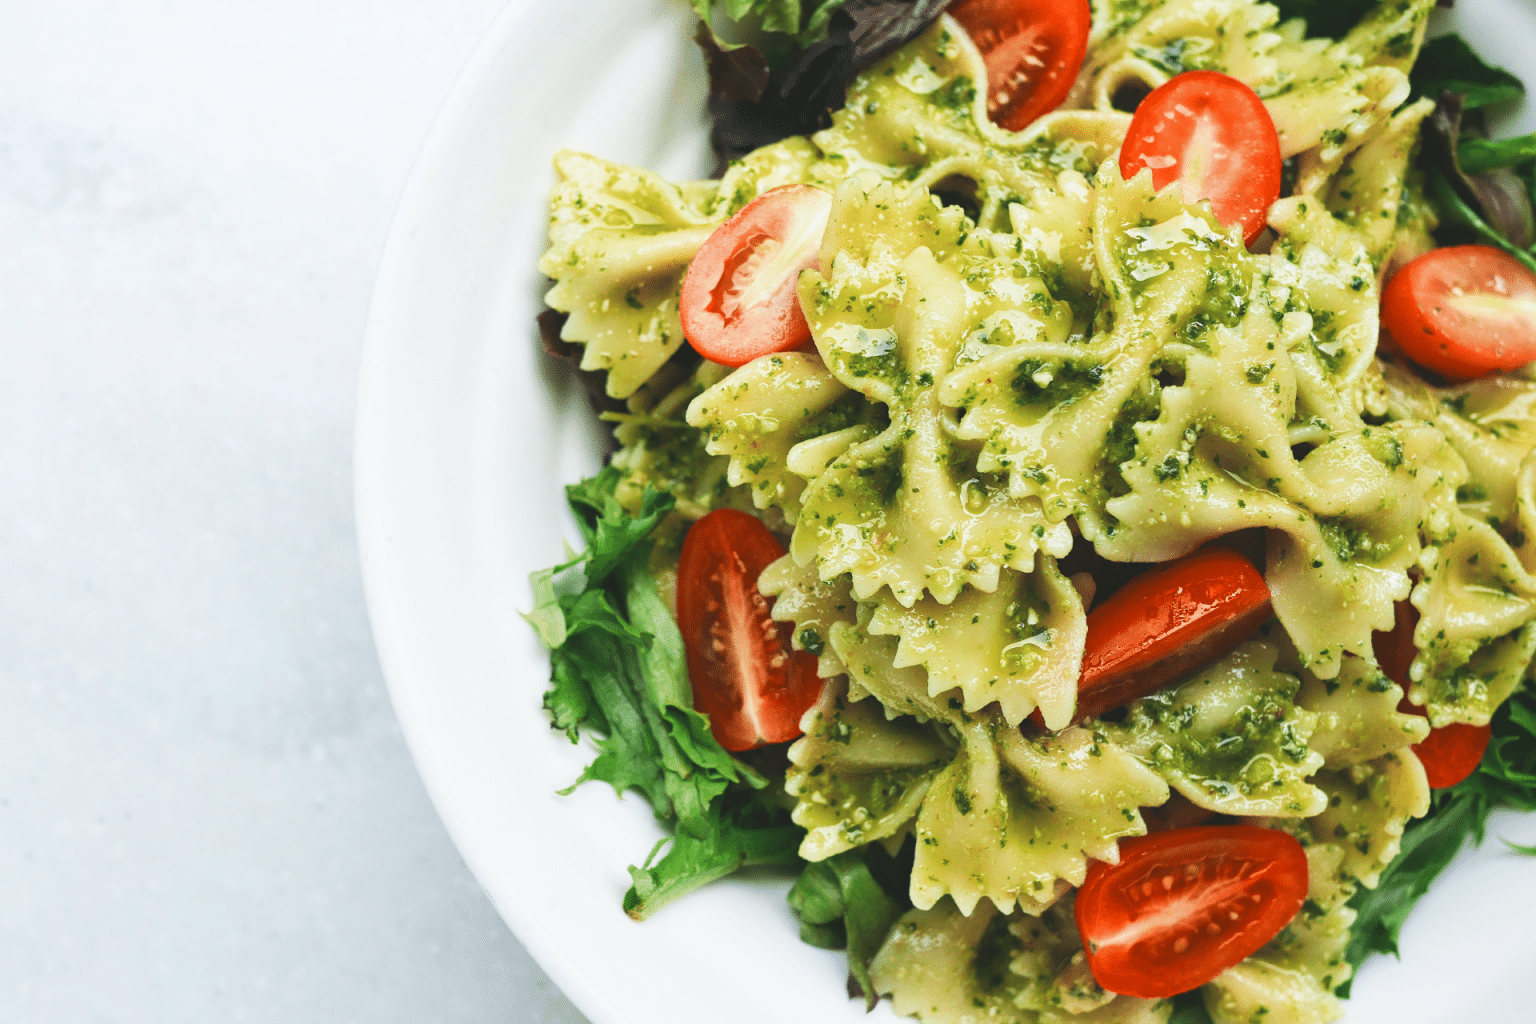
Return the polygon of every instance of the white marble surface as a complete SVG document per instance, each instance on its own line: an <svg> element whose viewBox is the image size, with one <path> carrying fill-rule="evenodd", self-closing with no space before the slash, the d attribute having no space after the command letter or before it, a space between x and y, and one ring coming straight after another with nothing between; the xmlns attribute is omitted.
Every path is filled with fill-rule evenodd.
<svg viewBox="0 0 1536 1024"><path fill-rule="evenodd" d="M373 271L410 160L455 72L503 0L0 0L0 880L0 1021L12 1024L265 1022L581 1022L501 922L451 846L417 779L383 689L360 593L350 500L350 446L356 369ZM1536 818L1499 817L1494 834L1530 843ZM1404 949L1432 960L1437 937L1410 925ZM1464 872L1430 896L1430 904L1470 899Z"/></svg>
<svg viewBox="0 0 1536 1024"><path fill-rule="evenodd" d="M576 1022L581 1019L528 958L464 868L421 789L383 689L360 593L350 500L350 448L356 367L372 277L398 192L441 96L502 0L0 0L0 880L0 1020L7 1022Z"/></svg>

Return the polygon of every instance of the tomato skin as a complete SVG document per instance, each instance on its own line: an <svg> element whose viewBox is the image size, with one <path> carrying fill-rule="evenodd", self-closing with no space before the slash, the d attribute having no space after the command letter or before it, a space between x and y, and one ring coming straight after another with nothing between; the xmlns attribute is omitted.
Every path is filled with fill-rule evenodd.
<svg viewBox="0 0 1536 1024"><path fill-rule="evenodd" d="M1393 276L1383 292L1381 322L1397 346L1411 361L1452 379L1467 380L1495 370L1512 370L1536 359L1536 276L1515 258L1491 246L1469 245L1435 249L1414 259Z"/></svg>
<svg viewBox="0 0 1536 1024"><path fill-rule="evenodd" d="M799 272L818 266L821 240L831 211L831 193L811 185L786 185L766 192L739 211L711 234L689 265L681 287L678 310L687 341L708 360L736 368L764 355L794 349L810 339L811 332L799 303L797 288Z"/></svg>
<svg viewBox="0 0 1536 1024"><path fill-rule="evenodd" d="M1424 767L1429 787L1437 789L1453 787L1477 771L1491 739L1491 725L1475 726L1463 722L1431 729L1427 739L1411 747ZM1405 600L1396 604L1394 627L1390 632L1378 632L1373 635L1373 650L1379 665L1389 678L1403 689L1404 695L1398 706L1398 712L1427 716L1425 709L1411 703L1407 696L1410 682L1409 669L1416 654L1413 636L1420 614Z"/></svg>
<svg viewBox="0 0 1536 1024"><path fill-rule="evenodd" d="M1465 723L1455 723L1430 730L1426 739L1412 748L1424 767L1428 785L1433 789L1450 788L1470 777L1478 768L1491 740L1491 725L1477 726ZM1412 705L1405 698L1399 711L1425 714L1424 709Z"/></svg>
<svg viewBox="0 0 1536 1024"><path fill-rule="evenodd" d="M1020 131L1039 117L1057 108L1067 97L1085 58L1092 17L1089 0L960 0L947 9L967 31L985 61L988 81L987 109L990 120L1009 131Z"/></svg>
<svg viewBox="0 0 1536 1024"><path fill-rule="evenodd" d="M1119 156L1120 172L1126 181L1150 167L1154 189L1159 191L1180 180L1184 201L1191 204L1207 198L1218 221L1226 227L1240 226L1248 246L1264 231L1268 209L1280 197L1282 161L1278 136L1266 107L1253 90L1239 80L1217 72L1193 71L1179 74L1143 98L1133 117Z"/></svg>
<svg viewBox="0 0 1536 1024"><path fill-rule="evenodd" d="M1187 828L1121 841L1119 865L1092 862L1073 908L1092 974L1107 991L1143 998L1167 998L1199 987L1264 946L1294 918L1308 896L1309 870L1305 851L1295 838L1283 832L1251 826L1235 825Z"/></svg>
<svg viewBox="0 0 1536 1024"><path fill-rule="evenodd" d="M678 566L677 610L696 709L709 716L713 735L727 750L742 751L799 737L801 716L819 697L821 686L814 655L791 649L792 624L770 619L771 602L757 591L757 580L763 568L785 554L785 548L757 518L735 510L719 508L694 523L685 537Z"/></svg>
<svg viewBox="0 0 1536 1024"><path fill-rule="evenodd" d="M1270 615L1270 592L1261 575L1245 557L1227 548L1210 548L1160 566L1134 578L1089 613L1075 721L1096 717L1157 690L1186 672L1224 656L1255 632Z"/></svg>

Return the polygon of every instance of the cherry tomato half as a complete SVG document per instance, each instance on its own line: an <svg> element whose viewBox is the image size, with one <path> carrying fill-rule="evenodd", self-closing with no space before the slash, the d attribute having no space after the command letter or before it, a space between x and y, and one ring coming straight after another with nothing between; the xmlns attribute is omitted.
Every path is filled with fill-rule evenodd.
<svg viewBox="0 0 1536 1024"><path fill-rule="evenodd" d="M799 737L801 716L818 698L821 685L814 655L791 649L791 624L770 619L771 602L758 591L757 580L763 568L785 554L785 548L758 519L738 511L720 508L692 525L683 542L678 569L677 609L696 709L708 715L714 736L727 750L740 751Z"/></svg>
<svg viewBox="0 0 1536 1024"><path fill-rule="evenodd" d="M1293 919L1307 897L1310 876L1305 851L1295 838L1283 832L1250 826L1207 826L1178 830L1121 841L1119 865L1093 861L1075 900L1075 916L1094 978L1108 991L1144 998L1164 998L1195 989L1260 949Z"/></svg>
<svg viewBox="0 0 1536 1024"><path fill-rule="evenodd" d="M1281 192L1282 160L1278 136L1269 113L1257 95L1243 82L1218 72L1194 71L1177 75L1145 97L1134 114L1118 159L1121 175L1128 180L1145 168L1151 169L1154 188L1160 191L1178 180L1185 203L1206 199L1220 224L1241 227L1246 244L1252 244L1265 227L1267 212Z"/></svg>
<svg viewBox="0 0 1536 1024"><path fill-rule="evenodd" d="M1224 656L1255 632L1270 615L1270 593L1261 575L1245 557L1227 548L1210 548L1155 568L1131 580L1088 614L1085 656L1080 677L1076 721L1097 716L1155 691L1189 671Z"/></svg>
<svg viewBox="0 0 1536 1024"><path fill-rule="evenodd" d="M1006 129L1018 132L1065 101L1085 58L1092 17L1089 0L960 0L947 10L965 28L985 60L988 82L987 109L990 120Z"/></svg>
<svg viewBox="0 0 1536 1024"><path fill-rule="evenodd" d="M1491 739L1491 726L1474 726L1463 722L1432 729L1427 738L1412 748L1424 767L1429 786L1433 788L1449 788L1466 779L1478 768ZM1409 669L1416 654L1413 636L1419 617L1417 610L1407 601L1396 604L1394 627L1390 632L1378 632L1373 635L1373 651L1382 670L1404 690L1404 696L1398 707L1399 712L1424 716L1428 712L1408 700Z"/></svg>
<svg viewBox="0 0 1536 1024"><path fill-rule="evenodd" d="M755 199L713 232L690 263L681 287L679 313L686 338L703 357L717 363L737 368L763 355L793 349L810 339L810 329L799 304L797 286L800 271L818 266L822 238L831 212L831 193L811 185L789 185L770 190Z"/></svg>
<svg viewBox="0 0 1536 1024"><path fill-rule="evenodd" d="M1536 276L1515 258L1489 246L1471 245L1435 249L1411 261L1389 281L1383 293L1381 321L1397 345L1413 362L1451 378L1470 379L1495 370L1512 370L1536 359Z"/></svg>

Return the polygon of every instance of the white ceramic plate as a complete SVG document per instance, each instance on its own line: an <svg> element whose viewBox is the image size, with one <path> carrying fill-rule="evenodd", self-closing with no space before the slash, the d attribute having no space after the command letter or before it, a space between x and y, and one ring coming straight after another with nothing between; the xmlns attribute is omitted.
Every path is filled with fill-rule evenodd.
<svg viewBox="0 0 1536 1024"><path fill-rule="evenodd" d="M702 67L691 42L691 14L681 0L585 0L578 23L563 5L514 0L483 40L446 102L413 172L382 261L364 354L357 429L356 502L366 588L377 643L399 719L433 800L469 866L530 952L594 1024L703 1024L727 1014L740 1024L867 1019L843 994L844 958L800 944L783 897L787 881L740 876L702 890L640 926L619 910L629 864L642 860L661 834L644 803L595 784L558 798L592 753L550 731L540 706L548 670L546 656L516 612L531 605L527 574L556 560L569 529L559 487L597 469L598 430L579 391L539 353L532 329L543 283L533 264L542 249L551 154L568 145L686 179L708 167ZM1496 841L1464 858L1413 916L1400 965L1377 958L1356 983L1351 1024L1534 1019L1522 976L1536 960L1536 867L1509 854ZM1516 0L1463 0L1450 20L1488 56L1536 83L1536 14ZM1496 820L1495 834L1536 842L1536 820Z"/></svg>

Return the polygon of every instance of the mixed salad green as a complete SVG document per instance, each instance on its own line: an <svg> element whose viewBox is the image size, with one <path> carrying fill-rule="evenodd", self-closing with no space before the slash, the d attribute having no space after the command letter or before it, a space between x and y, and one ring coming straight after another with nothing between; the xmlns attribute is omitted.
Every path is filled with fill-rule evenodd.
<svg viewBox="0 0 1536 1024"><path fill-rule="evenodd" d="M909 902L912 839L894 850L876 842L809 864L797 853L806 830L791 822L782 746L732 755L712 735L708 718L694 708L682 636L652 571L657 548L675 549L677 532L667 521L681 495L646 488L635 515L617 497L624 473L612 466L566 491L586 548L532 578L536 604L527 617L551 651L551 685L543 700L553 727L575 742L585 733L595 740L597 756L571 787L593 780L642 795L671 834L634 868L622 908L640 920L698 887L746 867L799 871L788 897L805 943L849 953L849 990L874 1004L869 965ZM921 31L947 4L941 0L692 0L701 20L698 40L710 68L715 146L723 166L758 146L824 127L857 71ZM1463 39L1448 34L1428 41L1409 75L1414 94L1436 101L1418 166L1442 244L1475 241L1500 248L1536 271L1532 209L1536 186L1536 135L1495 140L1487 137L1486 110L1525 95L1519 78L1482 60ZM1374 889L1361 888L1349 899L1357 917L1345 958L1356 967L1374 953L1396 954L1398 935L1417 902L1462 848L1484 842L1495 809L1536 810L1536 693L1528 683L1493 716L1493 738L1476 773L1453 787L1435 792L1429 814L1408 824L1399 853ZM1369 0L1278 0L1284 16L1305 18L1313 35L1341 35L1375 5ZM1211 1019L1198 996L1178 997L1172 1020L1190 1024ZM694 360L686 346L673 359Z"/></svg>

